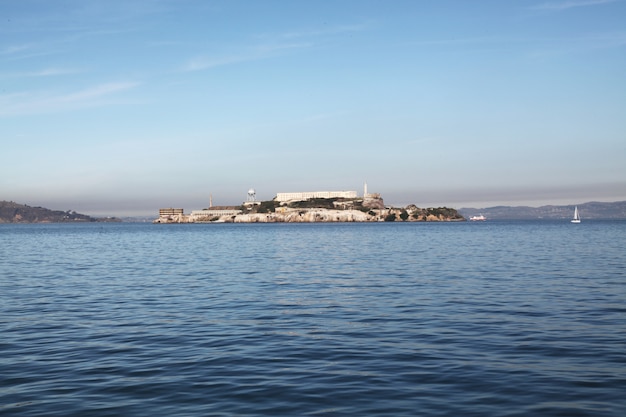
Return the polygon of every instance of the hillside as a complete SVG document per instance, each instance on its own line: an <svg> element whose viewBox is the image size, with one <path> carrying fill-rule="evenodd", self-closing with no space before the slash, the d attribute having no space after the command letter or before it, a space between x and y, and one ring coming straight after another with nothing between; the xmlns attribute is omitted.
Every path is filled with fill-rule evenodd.
<svg viewBox="0 0 626 417"><path fill-rule="evenodd" d="M485 208L462 208L458 211L468 218L472 216L482 214L489 220L522 219L568 219L572 217L574 212L574 205L567 205L561 206L549 205L539 207L517 206L500 206ZM626 219L626 201L620 201L618 202L590 202L577 205L583 219Z"/></svg>
<svg viewBox="0 0 626 417"><path fill-rule="evenodd" d="M99 219L71 211L64 211L52 210L41 207L33 207L8 201L0 201L0 223L50 223L73 222L85 222L108 221L114 221L114 219Z"/></svg>

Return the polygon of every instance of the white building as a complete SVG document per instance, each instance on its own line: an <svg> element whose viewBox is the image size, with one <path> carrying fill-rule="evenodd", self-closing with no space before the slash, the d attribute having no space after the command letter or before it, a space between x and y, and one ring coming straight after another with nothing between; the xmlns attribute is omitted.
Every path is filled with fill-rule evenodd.
<svg viewBox="0 0 626 417"><path fill-rule="evenodd" d="M184 209L180 208L160 208L159 211L159 216L161 217L178 216L182 216L183 214Z"/></svg>
<svg viewBox="0 0 626 417"><path fill-rule="evenodd" d="M331 198L357 198L357 191L319 191L317 192L303 192L281 193L277 193L275 200L279 202L301 201L318 198L330 199Z"/></svg>
<svg viewBox="0 0 626 417"><path fill-rule="evenodd" d="M227 216L235 216L242 213L242 211L237 209L203 209L201 210L195 210L191 212L190 219L192 221L207 219L211 219L216 217Z"/></svg>

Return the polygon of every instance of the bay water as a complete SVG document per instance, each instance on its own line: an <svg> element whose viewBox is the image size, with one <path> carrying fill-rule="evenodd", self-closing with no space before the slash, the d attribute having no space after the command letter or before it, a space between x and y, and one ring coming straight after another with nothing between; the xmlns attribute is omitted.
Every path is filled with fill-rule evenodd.
<svg viewBox="0 0 626 417"><path fill-rule="evenodd" d="M614 416L626 416L626 221L587 221L575 226L566 221L490 221L475 223L218 224L159 225L131 223L0 225L0 416Z"/></svg>

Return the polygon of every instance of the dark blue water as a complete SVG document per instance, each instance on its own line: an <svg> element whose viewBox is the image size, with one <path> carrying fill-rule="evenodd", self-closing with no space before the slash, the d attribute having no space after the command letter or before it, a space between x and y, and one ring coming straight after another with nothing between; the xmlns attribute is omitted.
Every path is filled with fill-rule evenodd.
<svg viewBox="0 0 626 417"><path fill-rule="evenodd" d="M425 224L225 224L183 225L109 224L0 225L0 416L289 416L312 415L347 416L626 416L626 222L587 221L577 226L566 222L504 222Z"/></svg>

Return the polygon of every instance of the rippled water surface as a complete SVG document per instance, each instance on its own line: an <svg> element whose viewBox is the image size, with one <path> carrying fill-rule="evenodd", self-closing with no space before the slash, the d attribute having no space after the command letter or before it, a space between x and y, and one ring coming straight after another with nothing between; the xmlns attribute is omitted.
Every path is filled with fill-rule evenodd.
<svg viewBox="0 0 626 417"><path fill-rule="evenodd" d="M0 415L31 416L288 416L311 415L348 416L518 416L626 416L626 222L587 221L579 225L548 221L426 224L214 224L192 225L110 224L0 225Z"/></svg>

